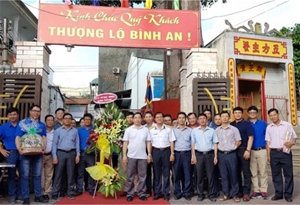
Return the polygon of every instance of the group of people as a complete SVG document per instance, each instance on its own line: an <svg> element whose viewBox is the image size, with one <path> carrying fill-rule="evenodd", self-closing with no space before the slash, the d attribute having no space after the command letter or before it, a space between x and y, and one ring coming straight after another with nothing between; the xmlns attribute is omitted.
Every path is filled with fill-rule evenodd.
<svg viewBox="0 0 300 205"><path fill-rule="evenodd" d="M95 186L95 182L90 178L85 179L85 168L95 164L95 153L87 154L85 152L87 139L93 127L93 116L87 112L80 121L81 125L78 129L71 113L65 113L64 108L58 108L55 112L55 116L49 114L45 116L44 122L40 121L41 107L38 105L32 105L30 109L28 118L19 121L19 110L13 107L7 109L8 122L0 126L0 139L4 142L0 146L0 152L6 158L6 162L16 166L8 169L8 191L10 204L15 204L18 200L23 202L23 204L30 204L30 188L29 190L30 179L33 179L34 191L34 202L48 203L50 199L57 200L59 196L63 196L67 195L70 199L75 199L75 196L81 195L85 189L93 196ZM20 138L29 133L31 129L24 129L24 125L28 128L34 128L38 135L43 138L43 144L42 153L31 155L25 154L20 142Z"/></svg>
<svg viewBox="0 0 300 205"><path fill-rule="evenodd" d="M260 197L267 200L268 177L267 170L268 161L271 166L275 195L270 199L279 200L284 198L288 202L292 202L292 198L294 183L293 176L292 153L290 149L295 143L297 137L291 124L279 119L278 109L273 108L268 111L271 124L258 119L258 110L254 105L247 109L249 120L243 120L243 108L237 107L233 109L233 120L230 124L230 113L225 111L215 115L212 121L212 112L208 109L199 114L179 112L176 119L172 119L170 115L164 115L161 111L154 114L150 111L143 113L127 113L126 118L128 125L123 138L122 166L127 175L123 194L129 202L133 200L136 192L140 200L146 201L153 193L153 201L162 198L170 201L170 192L173 190L175 201L183 197L189 201L196 192L198 201L202 201L206 197L215 203L218 197L220 201L232 199L236 202L245 201ZM95 153L86 153L87 140L93 127L93 116L88 113L84 114L79 129L72 122L73 117L62 108L58 108L55 112L55 116L51 115L45 116L44 123L40 121L41 106L34 105L30 107L29 117L19 121L19 110L15 108L8 108L7 113L9 121L0 127L0 139L4 142L0 147L1 154L5 157L8 164L14 164L16 167L8 169L8 191L11 205L18 200L22 200L24 204L30 204L29 196L29 182L32 176L34 187L34 202L47 203L50 199L57 200L59 196L67 196L72 199L86 191L93 196L95 189L95 181L90 177L85 175L85 168L95 165L96 160ZM44 140L43 154L25 156L19 139L29 131L22 128L23 124L37 128L37 132ZM118 154L113 154L113 166L118 167ZM282 173L286 179L283 187ZM171 191L171 181L174 187ZM290 139L286 140L288 134Z"/></svg>
<svg viewBox="0 0 300 205"><path fill-rule="evenodd" d="M200 114L179 112L176 119L172 120L170 116L159 112L155 113L145 112L143 117L141 113L132 113L132 122L125 132L123 139L122 161L127 174L127 178L123 195L127 197L127 201L132 201L136 192L140 200L146 200L154 191L153 200L159 199L170 200L171 182L173 182L174 199L178 200L183 197L189 201L193 195L197 193L197 201L203 201L205 197L216 203L218 196L220 201L225 201L231 199L235 202L246 201L255 198L268 199L268 181L267 164L270 163L275 194L270 200L276 201L284 198L288 202L292 202L293 186L294 188L292 157L291 147L295 144L297 136L291 124L279 119L278 109L272 108L267 112L272 123L268 125L258 118L259 110L255 105L247 108L248 120L243 119L244 108L238 107L233 109L233 118L232 123L230 113L225 111L215 115L213 122L211 110L207 109ZM282 174L285 178L283 184ZM224 192L220 197L220 191Z"/></svg>

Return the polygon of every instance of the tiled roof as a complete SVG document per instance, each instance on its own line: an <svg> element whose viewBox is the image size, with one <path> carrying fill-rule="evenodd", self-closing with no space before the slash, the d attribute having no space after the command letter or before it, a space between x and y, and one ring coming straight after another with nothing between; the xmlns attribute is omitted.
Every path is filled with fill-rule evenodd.
<svg viewBox="0 0 300 205"><path fill-rule="evenodd" d="M80 105L85 105L90 104L92 100L88 98L65 98L65 104L68 105L75 105L73 104Z"/></svg>

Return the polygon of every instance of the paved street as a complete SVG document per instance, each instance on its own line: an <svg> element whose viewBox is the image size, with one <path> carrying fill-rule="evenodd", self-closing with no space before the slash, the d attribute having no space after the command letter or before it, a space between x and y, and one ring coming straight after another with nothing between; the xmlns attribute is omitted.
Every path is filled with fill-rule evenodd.
<svg viewBox="0 0 300 205"><path fill-rule="evenodd" d="M268 191L269 195L270 196L268 200L258 199L253 199L248 202L242 202L241 200L240 204L279 204L300 204L300 176L296 176L295 179L294 194L293 201L292 203L288 203L284 200L280 200L275 202L270 200L270 199L274 194L274 189L271 181L271 177L269 177L269 187ZM200 202L197 201L197 197L195 196L193 197L191 201L187 201L183 198L179 200L174 200L173 195L171 195L170 205L171 204L220 204L238 204L232 201L234 200L230 200L223 202L218 201L216 202L211 202L210 200L206 199L200 203ZM0 199L0 204L8 204L8 197L4 198L6 199ZM34 204L42 204L40 203L34 203L33 200L33 195L32 198L31 203ZM49 205L54 204L52 203L48 203L48 205ZM101 203L101 202L98 204L103 204L103 202ZM151 200L153 199L148 199Z"/></svg>

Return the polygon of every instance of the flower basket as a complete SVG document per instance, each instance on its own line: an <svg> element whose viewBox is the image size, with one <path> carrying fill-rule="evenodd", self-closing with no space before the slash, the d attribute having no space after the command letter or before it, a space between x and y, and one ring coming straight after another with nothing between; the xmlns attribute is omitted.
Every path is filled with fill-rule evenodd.
<svg viewBox="0 0 300 205"><path fill-rule="evenodd" d="M21 146L23 154L24 155L37 155L42 154L43 150L43 141L41 136L35 133L29 133L31 134L26 134L24 135L20 138Z"/></svg>

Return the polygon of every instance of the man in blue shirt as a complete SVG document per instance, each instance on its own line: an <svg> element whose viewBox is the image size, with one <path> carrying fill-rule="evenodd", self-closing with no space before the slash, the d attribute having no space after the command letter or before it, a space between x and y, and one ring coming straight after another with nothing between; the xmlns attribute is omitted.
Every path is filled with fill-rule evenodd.
<svg viewBox="0 0 300 205"><path fill-rule="evenodd" d="M254 130L254 139L251 151L250 162L250 168L252 175L251 179L253 187L253 192L250 198L256 198L261 197L266 200L268 196L267 193L268 185L267 160L266 141L265 139L267 124L265 121L257 119L258 112L258 108L255 106L250 106L247 111L248 112L249 120ZM260 186L258 185L260 181Z"/></svg>
<svg viewBox="0 0 300 205"><path fill-rule="evenodd" d="M52 200L57 200L61 184L61 180L63 175L64 170L66 170L67 176L67 190L68 188L67 194L70 199L75 199L75 191L76 187L75 178L75 164L78 164L80 159L80 155L79 138L77 129L71 126L71 121L73 118L70 113L65 113L63 116L63 126L54 131L54 135L52 149L53 164L55 164L55 175L53 184L52 195Z"/></svg>
<svg viewBox="0 0 300 205"><path fill-rule="evenodd" d="M77 167L77 190L76 195L78 196L82 194L83 190L83 185L85 172L85 168L87 167L94 166L95 164L95 153L85 153L85 149L90 145L87 142L88 137L89 139L90 132L93 128L92 123L93 117L90 113L86 113L83 118L84 120L84 126L80 127L78 130L80 146L80 159L79 163ZM95 185L95 181L89 176L88 177L88 184L87 189L89 193L89 194L93 196L94 192Z"/></svg>
<svg viewBox="0 0 300 205"><path fill-rule="evenodd" d="M238 166L238 170L239 192L239 197L244 199L242 200L244 201L250 201L251 181L250 160L251 149L252 147L254 135L254 131L252 125L247 121L242 118L243 114L243 108L239 107L236 107L233 109L234 121L230 124L235 127L239 130L242 141L240 146L237 148ZM242 174L243 172L243 178L242 176L241 172Z"/></svg>
<svg viewBox="0 0 300 205"><path fill-rule="evenodd" d="M186 200L191 201L190 189L191 191L192 182L190 172L191 174L191 135L192 129L186 126L187 115L183 112L179 112L177 116L178 126L172 129L172 134L175 139L174 147L175 159L174 163L175 185L174 193L175 195L175 200L179 199L183 196Z"/></svg>
<svg viewBox="0 0 300 205"><path fill-rule="evenodd" d="M33 170L33 175L35 195L34 202L40 202L45 203L49 201L42 197L41 179L42 165L43 161L42 154L36 155L23 155L23 151L21 147L20 138L28 133L29 129L34 128L37 132L43 139L43 145L44 143L43 151L46 147L46 128L45 124L40 121L39 119L41 111L41 107L38 105L32 105L30 108L30 117L20 121L16 131L16 138L15 142L18 150L21 155L20 157L21 173L21 184L22 184L21 188L22 192L23 204L30 204L29 181L30 171L31 165Z"/></svg>
<svg viewBox="0 0 300 205"><path fill-rule="evenodd" d="M15 165L15 167L11 168L8 169L8 192L10 199L9 198L10 203L15 203L19 193L18 192L21 186L17 187L16 182L16 173L17 169L19 172L19 153L16 147L15 142L16 135L15 134L18 123L19 114L19 110L17 108L11 107L13 108L8 108L7 111L8 122L4 124L0 127L0 139L2 139L4 143L5 148L1 146L0 147L0 151L3 156L7 158L7 163Z"/></svg>
<svg viewBox="0 0 300 205"><path fill-rule="evenodd" d="M213 128L208 127L207 122L207 116L203 113L198 115L198 120L200 124L200 127L194 128L191 135L192 137L192 163L196 165L197 181L197 185L198 195L197 201L203 201L205 196L204 193L204 173L206 170L206 175L208 179L208 197L212 202L216 202L216 195L214 187L214 165L217 164L217 152L218 148L217 144L218 142L217 134Z"/></svg>

